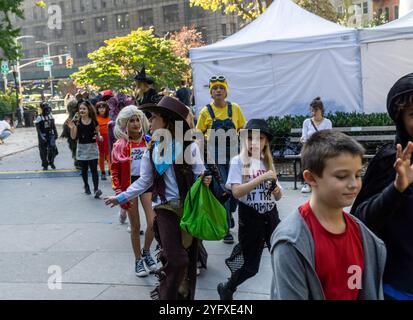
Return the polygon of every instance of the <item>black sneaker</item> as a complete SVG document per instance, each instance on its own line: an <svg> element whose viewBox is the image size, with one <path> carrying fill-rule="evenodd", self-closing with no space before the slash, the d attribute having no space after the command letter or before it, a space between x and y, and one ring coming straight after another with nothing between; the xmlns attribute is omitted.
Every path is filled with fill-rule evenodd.
<svg viewBox="0 0 413 320"><path fill-rule="evenodd" d="M48 167L47 166L43 166L43 171L47 171L48 169Z"/></svg>
<svg viewBox="0 0 413 320"><path fill-rule="evenodd" d="M223 242L227 244L232 244L234 243L234 239L231 233L229 233L223 238Z"/></svg>
<svg viewBox="0 0 413 320"><path fill-rule="evenodd" d="M140 277L144 277L148 276L148 273L146 269L145 270L144 261L141 257L141 259L136 260L135 265L135 272L136 276Z"/></svg>
<svg viewBox="0 0 413 320"><path fill-rule="evenodd" d="M94 191L94 198L99 199L102 194L102 191L99 189L98 189Z"/></svg>
<svg viewBox="0 0 413 320"><path fill-rule="evenodd" d="M142 249L142 259L143 259L145 264L146 264L147 269L148 269L151 271L153 271L157 269L156 263L153 259L150 253L150 251L145 251L147 250Z"/></svg>
<svg viewBox="0 0 413 320"><path fill-rule="evenodd" d="M105 173L101 173L101 180L103 181L107 180L106 175Z"/></svg>
<svg viewBox="0 0 413 320"><path fill-rule="evenodd" d="M233 300L233 295L235 291L233 291L228 288L227 289L226 283L219 283L217 287L217 290L220 297L220 300Z"/></svg>
<svg viewBox="0 0 413 320"><path fill-rule="evenodd" d="M85 186L84 188L85 192L85 194L90 195L91 193L90 187L89 186Z"/></svg>
<svg viewBox="0 0 413 320"><path fill-rule="evenodd" d="M53 170L57 169L56 168L54 164L52 164L50 165Z"/></svg>

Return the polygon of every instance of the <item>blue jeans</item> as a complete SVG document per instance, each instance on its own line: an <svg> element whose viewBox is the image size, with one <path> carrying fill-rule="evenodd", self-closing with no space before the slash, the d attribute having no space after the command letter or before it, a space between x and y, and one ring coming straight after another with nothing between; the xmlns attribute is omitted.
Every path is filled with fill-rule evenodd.
<svg viewBox="0 0 413 320"><path fill-rule="evenodd" d="M0 138L1 140L5 140L7 138L11 135L11 132L9 130L5 130L1 133L0 134Z"/></svg>

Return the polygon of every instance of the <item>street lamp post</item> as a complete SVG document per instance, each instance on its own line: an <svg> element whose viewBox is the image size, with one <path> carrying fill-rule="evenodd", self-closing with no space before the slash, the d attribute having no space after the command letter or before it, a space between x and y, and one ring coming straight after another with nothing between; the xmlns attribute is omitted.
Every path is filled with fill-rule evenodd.
<svg viewBox="0 0 413 320"><path fill-rule="evenodd" d="M50 64L49 69L49 75L51 91L51 98L53 98L54 94L53 82L52 73L52 67ZM43 44L47 46L47 52L49 58L50 56L50 46L54 44L58 44L60 42L49 42L37 41L34 43Z"/></svg>
<svg viewBox="0 0 413 320"><path fill-rule="evenodd" d="M18 56L16 59L16 67L14 71L13 69L13 74L15 82L16 96L16 109L18 122L17 127L21 127L23 118L22 106L20 106L20 101L19 97L21 96L22 92L21 76L20 69L20 60ZM16 45L19 40L27 38L34 38L34 36L30 35L24 35L26 36L22 36L15 38Z"/></svg>
<svg viewBox="0 0 413 320"><path fill-rule="evenodd" d="M20 69L20 60L18 57L16 60L16 66L18 78L19 89L19 93L21 96L22 92L21 76ZM16 43L19 40L26 38L34 38L34 36L30 35L24 35L26 36L21 36L16 38Z"/></svg>

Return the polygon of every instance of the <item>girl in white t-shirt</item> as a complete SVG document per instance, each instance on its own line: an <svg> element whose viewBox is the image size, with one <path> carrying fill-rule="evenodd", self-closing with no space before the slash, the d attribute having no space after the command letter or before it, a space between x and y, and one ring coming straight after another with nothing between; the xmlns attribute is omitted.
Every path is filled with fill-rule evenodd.
<svg viewBox="0 0 413 320"><path fill-rule="evenodd" d="M226 262L231 271L231 276L227 283L220 283L217 289L221 300L232 300L233 293L240 284L258 272L261 256L265 245L270 246L270 236L280 221L278 215L276 203L282 196L281 186L277 183L277 176L274 169L273 160L270 148L270 143L272 136L265 120L253 119L246 124L245 130L241 130L241 154L235 157L231 161L226 187L232 190L233 196L239 200L238 212L239 216L239 242Z"/></svg>
<svg viewBox="0 0 413 320"><path fill-rule="evenodd" d="M312 117L304 120L303 125L302 132L302 136L300 139L301 143L305 143L315 132L328 129L332 129L332 122L328 119L323 116L325 111L323 103L320 97L316 97L310 104L310 112ZM306 193L311 193L311 188L308 184L304 183L301 192Z"/></svg>

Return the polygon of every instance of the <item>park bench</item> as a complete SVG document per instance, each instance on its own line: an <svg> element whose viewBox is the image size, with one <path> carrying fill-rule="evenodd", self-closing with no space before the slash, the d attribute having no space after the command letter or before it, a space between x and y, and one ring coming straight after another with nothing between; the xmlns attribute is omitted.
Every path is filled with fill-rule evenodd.
<svg viewBox="0 0 413 320"><path fill-rule="evenodd" d="M386 143L393 142L395 139L396 126L368 126L364 127L336 127L332 129L349 135L364 146L366 150L366 153L362 159L368 160L372 159L379 148ZM298 177L301 171L301 154L295 155L284 155L285 159L293 160L294 170L294 188L296 191ZM292 128L291 131L290 143L300 144L300 139L302 132L302 128Z"/></svg>

